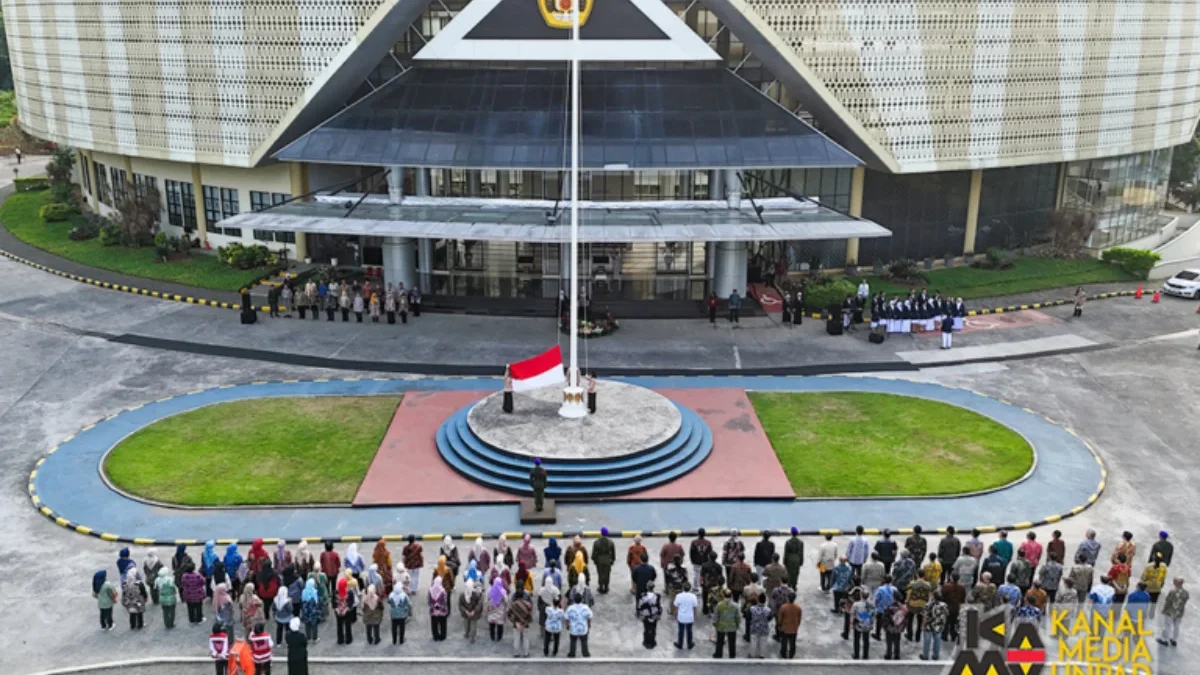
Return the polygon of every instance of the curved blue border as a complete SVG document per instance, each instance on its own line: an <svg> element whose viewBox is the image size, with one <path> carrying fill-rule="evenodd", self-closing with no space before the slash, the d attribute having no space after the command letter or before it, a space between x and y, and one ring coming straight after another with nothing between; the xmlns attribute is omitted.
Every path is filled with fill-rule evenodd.
<svg viewBox="0 0 1200 675"><path fill-rule="evenodd" d="M658 389L730 387L770 391L861 391L917 396L964 407L987 416L1023 434L1036 449L1039 462L1030 476L1016 485L994 492L946 498L824 499L781 502L777 500L607 501L562 504L559 519L585 529L639 530L753 528L782 529L795 526L806 532L852 529L855 525L900 530L918 524L929 530L944 527L1019 528L1072 516L1096 501L1107 476L1098 456L1075 434L1036 413L969 391L921 382L845 377L636 377L621 380ZM492 378L350 379L342 380L259 382L198 391L137 406L82 429L37 463L29 483L34 506L63 526L106 539L138 542L218 539L247 541L259 537L327 539L405 535L411 533L492 533L521 531L518 506L489 504L441 506L251 508L232 510L188 510L145 504L112 491L103 481L98 468L105 453L128 434L167 416L219 402L281 396L394 394L409 391L471 390L498 386Z"/></svg>

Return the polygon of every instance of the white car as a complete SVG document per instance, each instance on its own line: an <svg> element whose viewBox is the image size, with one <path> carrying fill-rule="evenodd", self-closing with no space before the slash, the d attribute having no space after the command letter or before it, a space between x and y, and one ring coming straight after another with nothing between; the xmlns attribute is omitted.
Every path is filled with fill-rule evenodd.
<svg viewBox="0 0 1200 675"><path fill-rule="evenodd" d="M1189 269L1180 272L1164 282L1161 289L1163 293L1176 296L1200 300L1200 269Z"/></svg>

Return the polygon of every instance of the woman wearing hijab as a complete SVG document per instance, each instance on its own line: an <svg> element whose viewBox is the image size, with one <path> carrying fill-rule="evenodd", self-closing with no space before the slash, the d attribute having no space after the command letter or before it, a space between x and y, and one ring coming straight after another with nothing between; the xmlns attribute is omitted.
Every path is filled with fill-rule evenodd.
<svg viewBox="0 0 1200 675"><path fill-rule="evenodd" d="M505 622L507 615L507 591L502 580L498 577L493 583L488 593L487 618L489 625L489 633L491 641L495 642L502 641Z"/></svg>
<svg viewBox="0 0 1200 675"><path fill-rule="evenodd" d="M458 605L460 613L464 620L465 624L464 638L472 644L476 641L477 627L479 619L482 614L483 606L482 594L479 590L476 581L468 579L464 584L464 590L460 596ZM475 561L473 559L470 564L474 565Z"/></svg>
<svg viewBox="0 0 1200 675"><path fill-rule="evenodd" d="M204 619L202 605L206 595L204 577L197 571L194 565L189 565L181 575L180 594L188 609L189 624L203 623Z"/></svg>
<svg viewBox="0 0 1200 675"><path fill-rule="evenodd" d="M127 568L128 572L125 576L123 581L121 602L123 606L129 613L131 630L139 630L144 628L144 613L146 604L149 598L149 593L143 581L141 572L136 570L136 566Z"/></svg>
<svg viewBox="0 0 1200 675"><path fill-rule="evenodd" d="M258 596L253 582L247 582L243 587L239 600L239 607L241 615L241 623L248 636L255 626L265 621L263 602Z"/></svg>
<svg viewBox="0 0 1200 675"><path fill-rule="evenodd" d="M498 565L493 565L489 573L487 580L489 588L498 580L501 581L507 595L511 588L512 582L512 574L509 568Z"/></svg>
<svg viewBox="0 0 1200 675"><path fill-rule="evenodd" d="M383 619L383 604L375 584L369 584L363 601L363 618L367 636L367 641L369 645L381 643L380 626Z"/></svg>
<svg viewBox="0 0 1200 675"><path fill-rule="evenodd" d="M322 618L322 611L320 603L320 593L318 589L316 574L310 572L301 595L301 602L300 619L304 626L306 638L313 643L318 642L318 626Z"/></svg>
<svg viewBox="0 0 1200 675"><path fill-rule="evenodd" d="M119 595L114 585L107 581L107 573L104 569L94 574L92 585L94 598L96 598L100 614L100 625L102 630L108 631L113 629L113 608L117 601Z"/></svg>
<svg viewBox="0 0 1200 675"><path fill-rule="evenodd" d="M403 564L405 568L409 573L409 577L410 583L405 591L411 596L415 596L419 586L419 579L422 568L424 564L423 551L423 545L417 542L415 535L410 534L408 537L408 543L403 547L401 556Z"/></svg>
<svg viewBox="0 0 1200 675"><path fill-rule="evenodd" d="M449 564L446 556L442 555L438 559L434 572L434 578L442 578L443 588L447 593L452 593L456 582L456 576L455 571Z"/></svg>
<svg viewBox="0 0 1200 675"><path fill-rule="evenodd" d="M301 611L302 599L303 592L305 585L305 579L296 574L294 566L290 566L285 568L283 576L287 590L289 599L291 603L292 615L299 616Z"/></svg>
<svg viewBox="0 0 1200 675"><path fill-rule="evenodd" d="M547 610L555 605L561 595L560 589L556 586L551 578L544 578L542 586L539 590L537 596L537 605L539 616L539 626L544 634L547 617Z"/></svg>
<svg viewBox="0 0 1200 675"><path fill-rule="evenodd" d="M531 543L531 535L525 533L522 543L517 552L516 557L517 564L524 563L526 570L537 568L537 553Z"/></svg>
<svg viewBox="0 0 1200 675"><path fill-rule="evenodd" d="M378 594L380 589L382 589L384 580L382 575L379 570L379 565L373 562L368 568L366 575L366 584L368 587L372 585L376 587Z"/></svg>
<svg viewBox="0 0 1200 675"><path fill-rule="evenodd" d="M220 624L225 631L231 635L233 634L234 609L232 599L225 584L218 584L213 587L213 603L215 622Z"/></svg>
<svg viewBox="0 0 1200 675"><path fill-rule="evenodd" d="M119 576L123 582L128 569L132 567L136 567L136 564L130 556L130 551L128 547L125 547L120 550L118 559L116 565L118 570Z"/></svg>
<svg viewBox="0 0 1200 675"><path fill-rule="evenodd" d="M286 644L288 648L288 675L308 675L307 639L304 633L300 632L299 619L294 619L289 625L290 629L286 638Z"/></svg>
<svg viewBox="0 0 1200 675"><path fill-rule="evenodd" d="M562 549L558 545L555 537L550 537L548 544L543 550L546 567L550 565L552 561L561 568L561 559Z"/></svg>
<svg viewBox="0 0 1200 675"><path fill-rule="evenodd" d="M162 610L162 615L165 628L170 629L174 628L175 615L178 593L171 573L164 567L160 567L157 578L153 581L153 589L159 600Z"/></svg>
<svg viewBox="0 0 1200 675"><path fill-rule="evenodd" d="M293 564L295 568L297 575L304 579L308 579L310 574L314 573L318 568L316 559L309 549L308 542L303 539L299 541Z"/></svg>
<svg viewBox="0 0 1200 675"><path fill-rule="evenodd" d="M158 605L159 601L158 593L156 583L159 575L159 571L165 567L156 554L155 549L151 548L146 551L146 556L143 562L142 569L143 575L150 587L150 597L153 604Z"/></svg>
<svg viewBox="0 0 1200 675"><path fill-rule="evenodd" d="M211 597L212 593L212 578L215 564L219 559L215 551L215 540L210 540L205 543L204 550L202 551L200 565L200 572L205 578L209 596Z"/></svg>
<svg viewBox="0 0 1200 675"><path fill-rule="evenodd" d="M357 606L358 602L356 588L357 584L347 569L344 574L338 579L334 611L337 616L338 645L353 643L352 627L357 618Z"/></svg>
<svg viewBox="0 0 1200 675"><path fill-rule="evenodd" d="M195 565L194 561L186 551L186 544L177 544L175 555L171 559L172 572L174 576L175 583L178 588L182 588L182 576L186 571L195 569Z"/></svg>
<svg viewBox="0 0 1200 675"><path fill-rule="evenodd" d="M378 574L382 577L382 584L376 587L382 598L385 597L391 592L394 581L392 572L393 564L393 559L385 541L381 538L375 546L372 555L372 561L377 567Z"/></svg>
<svg viewBox="0 0 1200 675"><path fill-rule="evenodd" d="M595 600L594 595L590 589L586 584L586 577L581 576L577 585L569 589L569 597L572 601L572 604L585 604L590 608L595 605Z"/></svg>
<svg viewBox="0 0 1200 675"><path fill-rule="evenodd" d="M272 556L272 563L274 568L278 570L282 570L292 565L292 553L287 549L285 540L281 538L276 543L276 549Z"/></svg>
<svg viewBox="0 0 1200 675"><path fill-rule="evenodd" d="M263 546L262 538L254 540L247 556L247 564L249 569L249 573L256 579L264 564L270 562L270 556Z"/></svg>
<svg viewBox="0 0 1200 675"><path fill-rule="evenodd" d="M468 554L468 562L474 561L478 570L485 579L491 566L491 556L484 546L482 537L478 537L475 541Z"/></svg>
<svg viewBox="0 0 1200 675"><path fill-rule="evenodd" d="M451 537L448 535L444 537L443 542L439 550L439 555L445 557L447 565L451 568L452 572L456 577L461 564L458 551L453 542ZM447 588L448 591L453 589Z"/></svg>
<svg viewBox="0 0 1200 675"><path fill-rule="evenodd" d="M654 581L646 583L646 592L638 599L637 610L637 615L643 622L643 645L647 650L656 648L657 625L662 613L661 597L654 590Z"/></svg>
<svg viewBox="0 0 1200 675"><path fill-rule="evenodd" d="M344 568L349 571L354 578L358 586L362 588L362 576L366 569L366 565L365 561L359 553L358 548L356 543L351 543L348 547L343 562Z"/></svg>
<svg viewBox="0 0 1200 675"><path fill-rule="evenodd" d="M519 562L517 572L514 579L514 591L532 592L533 587L532 575L529 572L527 567L524 562Z"/></svg>
<svg viewBox="0 0 1200 675"><path fill-rule="evenodd" d="M590 576L587 566L584 552L578 549L575 553L568 569L568 585L573 588L579 584L581 578L590 583Z"/></svg>
<svg viewBox="0 0 1200 675"><path fill-rule="evenodd" d="M555 561L550 561L542 574L540 583L544 583L547 579L551 579L555 585L557 587L561 589L563 584L563 579L562 574L558 568L558 563Z"/></svg>
<svg viewBox="0 0 1200 675"><path fill-rule="evenodd" d="M449 603L446 591L443 584L443 577L435 575L432 581L428 594L429 610L431 618L431 633L434 641L443 641L446 637L447 618L449 611ZM439 560L440 565L445 560Z"/></svg>
<svg viewBox="0 0 1200 675"><path fill-rule="evenodd" d="M336 590L336 582L332 585L324 572L318 571L316 575L317 582L318 602L321 614L320 618L320 622L324 622L328 619L331 608L331 597Z"/></svg>
<svg viewBox="0 0 1200 675"><path fill-rule="evenodd" d="M509 547L505 535L501 534L498 539L497 545L493 551L492 556L493 566L498 567L502 567L507 570L512 568L515 563L514 555L512 551Z"/></svg>
<svg viewBox="0 0 1200 675"><path fill-rule="evenodd" d="M238 549L238 544L235 542L228 545L223 559L224 568L229 578L231 586L230 587L234 595L238 595L245 579L242 569L244 561Z"/></svg>
<svg viewBox="0 0 1200 675"><path fill-rule="evenodd" d="M467 570L463 574L463 580L473 582L477 585L483 583L483 576L479 570L477 560L469 558Z"/></svg>
<svg viewBox="0 0 1200 675"><path fill-rule="evenodd" d="M225 568L223 561L219 558L212 563L210 582L213 587L217 584L225 584L228 590L231 586Z"/></svg>
<svg viewBox="0 0 1200 675"><path fill-rule="evenodd" d="M583 563L588 564L588 554L580 536L576 535L573 539L572 543L564 550L563 559L568 568L573 562L577 552L583 552Z"/></svg>
<svg viewBox="0 0 1200 675"><path fill-rule="evenodd" d="M404 569L398 563L397 581L387 599L391 621L392 645L404 644L406 622L411 612L411 602L406 591L407 585L401 582L403 575L398 572Z"/></svg>
<svg viewBox="0 0 1200 675"><path fill-rule="evenodd" d="M261 567L255 578L256 582L256 591L263 602L265 615L265 619L270 619L274 601L280 588L280 582L268 558L262 561Z"/></svg>

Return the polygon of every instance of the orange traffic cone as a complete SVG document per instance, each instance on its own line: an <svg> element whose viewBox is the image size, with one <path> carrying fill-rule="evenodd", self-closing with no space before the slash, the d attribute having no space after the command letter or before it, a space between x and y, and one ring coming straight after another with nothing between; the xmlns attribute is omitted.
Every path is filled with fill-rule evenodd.
<svg viewBox="0 0 1200 675"><path fill-rule="evenodd" d="M1135 299L1141 299L1143 296L1143 286L1139 285L1134 295Z"/></svg>
<svg viewBox="0 0 1200 675"><path fill-rule="evenodd" d="M1152 303L1156 303L1156 304L1160 302L1160 292L1159 290L1155 290L1155 291L1152 298Z"/></svg>

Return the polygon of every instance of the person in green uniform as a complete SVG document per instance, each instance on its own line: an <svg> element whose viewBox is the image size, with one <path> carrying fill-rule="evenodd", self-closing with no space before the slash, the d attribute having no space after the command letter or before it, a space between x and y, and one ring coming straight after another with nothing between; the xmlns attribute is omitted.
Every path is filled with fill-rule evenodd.
<svg viewBox="0 0 1200 675"><path fill-rule="evenodd" d="M785 543L783 563L787 570L788 586L793 589L797 588L797 582L800 569L803 563L804 555L804 542L798 537L799 529L793 526L791 529L791 538Z"/></svg>
<svg viewBox="0 0 1200 675"><path fill-rule="evenodd" d="M543 506L545 491L547 483L547 473L542 464L540 458L534 458L534 465L530 473L530 483L533 493L535 511L539 512L543 511Z"/></svg>
<svg viewBox="0 0 1200 675"><path fill-rule="evenodd" d="M601 537L594 542L591 556L592 562L596 565L598 572L598 591L602 594L608 594L611 570L616 558L614 542L609 538L609 531L607 527L601 527Z"/></svg>

